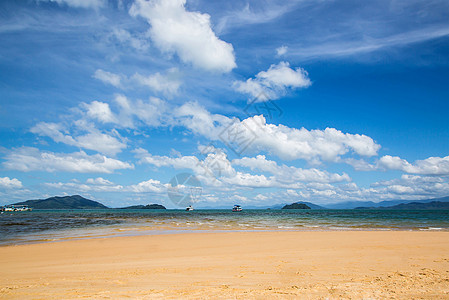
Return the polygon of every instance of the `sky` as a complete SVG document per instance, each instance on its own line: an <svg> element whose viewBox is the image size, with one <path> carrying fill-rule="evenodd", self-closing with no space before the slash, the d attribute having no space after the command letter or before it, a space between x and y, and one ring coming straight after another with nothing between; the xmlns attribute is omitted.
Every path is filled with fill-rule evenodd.
<svg viewBox="0 0 449 300"><path fill-rule="evenodd" d="M445 0L340 1L336 0L299 1L111 0L5 0L0 2L0 205L31 199L78 194L111 207L156 203L175 209L185 205L176 197L185 195L196 207L263 206L302 201L324 204L352 201L415 200L449 195L449 2Z"/></svg>

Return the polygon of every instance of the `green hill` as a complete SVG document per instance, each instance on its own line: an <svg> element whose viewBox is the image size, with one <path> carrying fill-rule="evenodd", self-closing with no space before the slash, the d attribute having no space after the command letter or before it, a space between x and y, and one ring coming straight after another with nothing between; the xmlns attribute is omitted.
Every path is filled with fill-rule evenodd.
<svg viewBox="0 0 449 300"><path fill-rule="evenodd" d="M281 209L312 209L309 206L303 203L291 203L293 204L286 205Z"/></svg>
<svg viewBox="0 0 449 300"><path fill-rule="evenodd" d="M31 200L23 201L25 202L14 203L14 205L27 205L34 209L106 209L109 208L100 203L95 201L84 198L78 195L72 195L74 196L53 197L45 199Z"/></svg>
<svg viewBox="0 0 449 300"><path fill-rule="evenodd" d="M393 206L387 207L384 209L406 209L410 210L421 209L436 209L434 210L443 209L449 209L449 202L433 201L432 202L424 203L413 202L404 204L400 204Z"/></svg>

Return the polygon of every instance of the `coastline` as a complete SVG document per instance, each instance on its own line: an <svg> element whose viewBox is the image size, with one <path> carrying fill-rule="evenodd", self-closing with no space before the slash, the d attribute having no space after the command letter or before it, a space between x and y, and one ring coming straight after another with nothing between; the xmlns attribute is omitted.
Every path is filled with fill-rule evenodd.
<svg viewBox="0 0 449 300"><path fill-rule="evenodd" d="M200 298L206 295L210 298L251 298L266 297L289 298L386 298L449 298L449 232L421 231L304 231L242 232L200 232L100 238L0 247L0 287L0 297L9 299L62 298L66 299L83 297L96 298Z"/></svg>
<svg viewBox="0 0 449 300"><path fill-rule="evenodd" d="M87 239L122 236L153 235L172 233L206 232L275 231L407 231L449 231L449 211L422 211L328 210L301 211L283 210L248 210L236 213L226 210L199 210L192 212L188 212L176 210L159 211L139 210L112 210L108 211L100 210L57 210L53 211L35 211L27 213L18 213L2 214L0 220L0 227L2 234L0 238L0 246L82 239Z"/></svg>

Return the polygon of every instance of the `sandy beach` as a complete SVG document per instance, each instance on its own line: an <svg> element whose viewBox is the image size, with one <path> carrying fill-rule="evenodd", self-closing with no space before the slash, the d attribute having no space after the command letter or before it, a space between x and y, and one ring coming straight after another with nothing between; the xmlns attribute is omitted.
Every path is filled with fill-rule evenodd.
<svg viewBox="0 0 449 300"><path fill-rule="evenodd" d="M449 232L363 231L327 231L323 232L242 232L192 233L106 238L0 247L0 299L134 298L139 299L168 298L202 299L206 298L227 299L302 298L306 299L329 298L333 299L348 298L449 299Z"/></svg>

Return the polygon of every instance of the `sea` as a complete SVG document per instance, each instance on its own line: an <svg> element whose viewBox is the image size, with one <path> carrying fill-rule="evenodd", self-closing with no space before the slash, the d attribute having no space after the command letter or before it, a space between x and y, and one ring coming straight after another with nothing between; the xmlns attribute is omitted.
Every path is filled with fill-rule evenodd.
<svg viewBox="0 0 449 300"><path fill-rule="evenodd" d="M377 210L373 209L365 210L283 210L279 209L263 210L244 210L240 212L233 212L229 210L204 210L198 209L193 211L177 210L152 210L100 209L98 210L34 210L30 212L4 212L0 214L0 246L15 245L31 243L53 242L77 239L86 239L122 236L165 234L199 232L248 231L342 231L347 230L384 231L393 230L412 231L449 231L449 210Z"/></svg>

